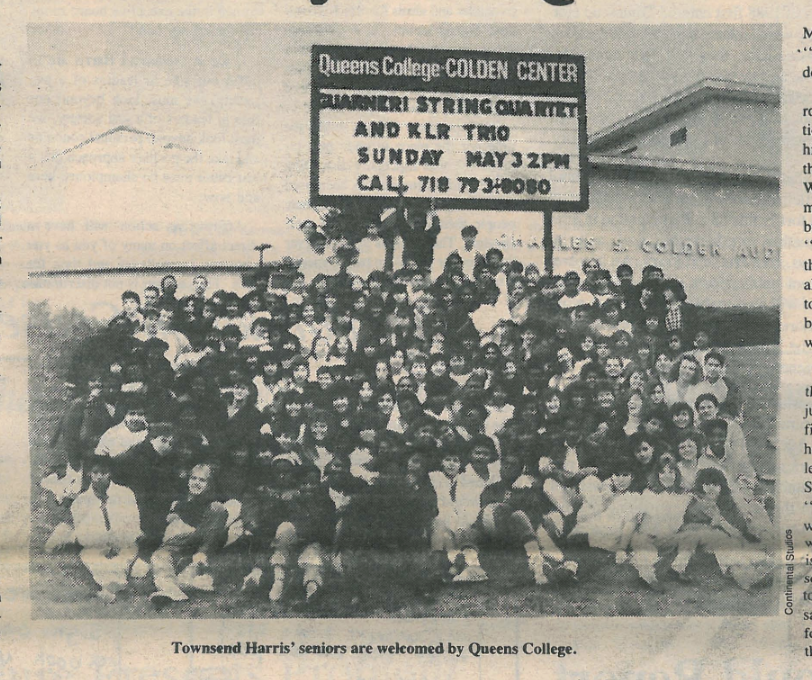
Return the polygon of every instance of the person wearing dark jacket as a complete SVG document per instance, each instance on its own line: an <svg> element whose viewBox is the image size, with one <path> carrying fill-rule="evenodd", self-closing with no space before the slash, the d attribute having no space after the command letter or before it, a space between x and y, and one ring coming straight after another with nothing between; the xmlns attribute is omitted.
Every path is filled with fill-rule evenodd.
<svg viewBox="0 0 812 680"><path fill-rule="evenodd" d="M437 514L437 496L426 471L426 466L423 454L413 454L406 464L406 475L400 458L395 452L382 454L375 461L375 469L378 474L373 483L356 497L348 509L347 520L347 542L358 547L372 547L389 549L427 547L432 522Z"/></svg>
<svg viewBox="0 0 812 680"><path fill-rule="evenodd" d="M65 477L59 481L64 481L65 492L71 491L68 495L74 495L87 485L82 483L84 462L94 451L102 434L118 422L116 406L104 391L102 381L97 377L91 377L88 381L88 396L79 396L72 400L65 410L50 441L50 446L55 448L61 438L67 461Z"/></svg>
<svg viewBox="0 0 812 680"><path fill-rule="evenodd" d="M175 436L174 427L168 423L157 423L150 426L147 439L115 459L111 462L111 476L114 483L130 488L134 493L139 510L142 535L139 541L139 558L133 568L145 576L149 566L141 561L149 561L153 552L160 546L167 524L167 520L173 501L183 493L184 481L179 469L179 461L174 452Z"/></svg>
<svg viewBox="0 0 812 680"><path fill-rule="evenodd" d="M664 323L664 328L667 334L678 333L685 343L691 341L695 335L697 324L697 308L692 304L687 302L687 297L682 283L675 279L668 279L662 283L662 293L665 306Z"/></svg>
<svg viewBox="0 0 812 680"><path fill-rule="evenodd" d="M183 590L214 591L213 577L208 570L209 558L223 547L227 537L226 522L229 514L223 504L216 501L213 489L213 465L203 463L195 466L191 471L188 483L188 492L172 504L161 546L153 554L151 560L156 591L150 595L150 600L159 607L173 601L187 600L188 596ZM191 562L180 574L176 571L179 563L191 556Z"/></svg>
<svg viewBox="0 0 812 680"><path fill-rule="evenodd" d="M572 578L576 573L577 563L565 559L563 554L544 527L545 515L556 510L544 494L540 482L530 475L525 474L522 460L516 454L505 454L501 462L501 479L485 487L481 495L480 503L481 507L480 524L483 531L492 541L511 544L520 543L525 549L530 567L537 585L547 585L552 577L561 578Z"/></svg>
<svg viewBox="0 0 812 680"><path fill-rule="evenodd" d="M336 507L326 486L321 484L321 472L313 465L303 465L299 456L295 452L277 455L272 462L272 475L267 484L261 487L257 496L246 503L243 512L245 528L267 539L272 535L270 564L273 568L273 584L268 597L273 602L278 602L284 594L295 552L299 554L296 563L302 569L306 598L310 602L324 583L325 559L325 547L334 543L336 525ZM258 586L263 575L262 567L256 565L244 580L243 589Z"/></svg>

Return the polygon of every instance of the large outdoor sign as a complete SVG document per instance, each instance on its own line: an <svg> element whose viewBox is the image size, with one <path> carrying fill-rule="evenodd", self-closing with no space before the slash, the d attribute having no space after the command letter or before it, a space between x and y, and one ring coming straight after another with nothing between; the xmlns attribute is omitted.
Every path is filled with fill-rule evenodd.
<svg viewBox="0 0 812 680"><path fill-rule="evenodd" d="M311 166L312 202L317 205L333 205L349 198L391 199L401 193L407 198L433 199L444 208L581 211L588 207L586 171L586 118L583 56L320 45L312 49L312 139Z"/></svg>

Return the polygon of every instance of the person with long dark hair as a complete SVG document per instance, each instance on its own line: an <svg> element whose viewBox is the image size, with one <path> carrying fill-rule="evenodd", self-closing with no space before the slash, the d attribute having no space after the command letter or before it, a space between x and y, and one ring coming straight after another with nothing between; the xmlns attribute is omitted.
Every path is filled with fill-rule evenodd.
<svg viewBox="0 0 812 680"><path fill-rule="evenodd" d="M698 471L692 492L692 498L685 511L683 523L677 536L678 553L671 566L681 580L690 581L685 573L691 558L699 547L714 556L723 575L729 576L744 590L748 590L770 573L771 565L766 555L755 542L755 538L750 534L745 520L735 503L724 472L713 467Z"/></svg>

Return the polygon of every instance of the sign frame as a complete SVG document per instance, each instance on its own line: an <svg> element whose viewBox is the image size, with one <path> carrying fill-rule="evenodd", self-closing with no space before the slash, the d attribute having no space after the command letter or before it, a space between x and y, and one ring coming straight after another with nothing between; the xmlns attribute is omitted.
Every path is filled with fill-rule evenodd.
<svg viewBox="0 0 812 680"><path fill-rule="evenodd" d="M325 80L319 69L319 55L326 50L340 57L358 58L359 52L366 52L369 58L381 58L388 55L395 55L399 58L411 57L418 60L470 57L477 59L489 59L566 60L577 65L581 77L566 96L577 98L579 177L580 198L576 201L556 199L520 199L439 197L434 196L435 209L528 211L541 212L583 212L589 209L589 196L587 142L587 121L585 87L585 58L581 55L542 53L526 53L456 49L334 45L314 44L311 49L311 88L310 117L311 127L310 182L311 206L339 207L357 201L371 202L384 208L399 198L394 194L363 196L322 194L319 185L320 153L320 118L319 95ZM495 95L560 96L560 84L551 92L549 83L522 81L522 91L516 91L516 81L508 83L492 80L474 80L466 78L457 81L464 86L458 88L460 95L487 94ZM329 84L331 88L386 92L399 91L437 91L434 85L419 78L413 78L399 87L389 86L384 90L374 82L388 76L333 74ZM432 197L406 194L403 200L429 202ZM372 86L362 87L368 81Z"/></svg>

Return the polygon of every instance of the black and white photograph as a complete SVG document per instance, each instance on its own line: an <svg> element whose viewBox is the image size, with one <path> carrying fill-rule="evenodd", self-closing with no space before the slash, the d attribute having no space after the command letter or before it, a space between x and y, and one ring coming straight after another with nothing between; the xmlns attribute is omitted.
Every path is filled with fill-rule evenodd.
<svg viewBox="0 0 812 680"><path fill-rule="evenodd" d="M29 229L41 235L26 245L30 464L30 602L34 619L372 619L775 616L779 614L778 441L781 311L781 24L92 24L29 24L26 38L27 82L19 102L25 116Z"/></svg>

